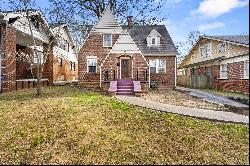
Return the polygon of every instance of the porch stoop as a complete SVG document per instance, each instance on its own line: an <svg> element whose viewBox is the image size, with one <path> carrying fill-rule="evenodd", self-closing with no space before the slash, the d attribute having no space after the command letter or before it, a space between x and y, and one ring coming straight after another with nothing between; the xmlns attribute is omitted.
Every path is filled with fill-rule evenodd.
<svg viewBox="0 0 250 166"><path fill-rule="evenodd" d="M140 81L127 80L120 80L116 81L112 81L110 82L110 86L109 90L108 90L110 94L117 95L134 96L137 94L142 92L141 88Z"/></svg>

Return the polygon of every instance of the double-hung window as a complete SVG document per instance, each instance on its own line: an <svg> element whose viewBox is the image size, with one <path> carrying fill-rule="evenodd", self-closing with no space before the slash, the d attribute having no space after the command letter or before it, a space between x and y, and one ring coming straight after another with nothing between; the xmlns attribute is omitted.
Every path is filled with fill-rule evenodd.
<svg viewBox="0 0 250 166"><path fill-rule="evenodd" d="M152 40L151 44L154 46L156 46L156 38L152 38Z"/></svg>
<svg viewBox="0 0 250 166"><path fill-rule="evenodd" d="M221 65L220 66L220 78L223 79L227 79L228 75L227 64L223 64Z"/></svg>
<svg viewBox="0 0 250 166"><path fill-rule="evenodd" d="M87 58L87 72L90 73L96 73L97 71L97 58Z"/></svg>
<svg viewBox="0 0 250 166"><path fill-rule="evenodd" d="M150 73L152 74L156 74L165 73L166 71L166 62L165 60L161 60L157 59L155 60L151 60L149 61L150 69Z"/></svg>
<svg viewBox="0 0 250 166"><path fill-rule="evenodd" d="M226 43L223 43L219 44L218 49L219 54L220 53L224 53L226 48Z"/></svg>
<svg viewBox="0 0 250 166"><path fill-rule="evenodd" d="M110 34L104 34L103 37L103 47L112 47L112 35Z"/></svg>
<svg viewBox="0 0 250 166"><path fill-rule="evenodd" d="M209 44L205 46L201 48L200 47L201 58L210 57L211 55L211 45Z"/></svg>
<svg viewBox="0 0 250 166"><path fill-rule="evenodd" d="M249 79L249 60L248 60L244 62L244 77L245 79Z"/></svg>

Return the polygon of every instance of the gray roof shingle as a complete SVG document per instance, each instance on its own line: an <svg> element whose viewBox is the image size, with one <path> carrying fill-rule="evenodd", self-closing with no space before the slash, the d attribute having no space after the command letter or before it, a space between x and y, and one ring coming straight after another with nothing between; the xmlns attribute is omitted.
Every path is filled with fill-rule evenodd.
<svg viewBox="0 0 250 166"><path fill-rule="evenodd" d="M130 30L128 26L122 26L122 28L127 30L131 36L134 41L145 56L150 55L176 55L179 53L178 52L167 30L165 26L163 25L134 25ZM147 44L147 37L154 28L161 36L160 46L154 47L148 47Z"/></svg>
<svg viewBox="0 0 250 166"><path fill-rule="evenodd" d="M206 37L222 40L225 41L234 42L240 44L249 45L249 35L233 35L229 36L203 36Z"/></svg>

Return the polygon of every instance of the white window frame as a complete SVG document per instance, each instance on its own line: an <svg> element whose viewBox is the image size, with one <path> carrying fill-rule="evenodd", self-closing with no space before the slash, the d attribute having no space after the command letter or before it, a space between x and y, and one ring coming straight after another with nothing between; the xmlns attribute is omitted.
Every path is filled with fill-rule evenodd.
<svg viewBox="0 0 250 166"><path fill-rule="evenodd" d="M97 73L97 64L98 66L97 61L97 57L95 56L91 56L86 58L87 64L87 73ZM96 72L89 72L89 65L90 61L95 61L96 65Z"/></svg>
<svg viewBox="0 0 250 166"><path fill-rule="evenodd" d="M156 37L152 37L151 40L151 45L153 46L157 46L157 38ZM154 45L153 43L153 38L155 41Z"/></svg>
<svg viewBox="0 0 250 166"><path fill-rule="evenodd" d="M112 34L103 34L103 47L108 48L112 47L112 42L113 44L112 38ZM104 36L106 35L110 35L111 38L111 42L109 46L106 46L105 43L105 37Z"/></svg>
<svg viewBox="0 0 250 166"><path fill-rule="evenodd" d="M249 79L249 60L245 60L247 61L244 61L244 79ZM247 76L246 67L246 63L248 63L248 74Z"/></svg>
<svg viewBox="0 0 250 166"><path fill-rule="evenodd" d="M228 79L228 64L221 64L220 67L220 79ZM222 70L224 65L225 67L226 65L226 71L224 71ZM226 72L226 76L221 76L223 75L222 72Z"/></svg>
<svg viewBox="0 0 250 166"><path fill-rule="evenodd" d="M210 44L208 44L200 48L200 54L201 58L204 58L211 57L212 49L212 45ZM205 49L205 55L202 54L202 50ZM208 51L209 49L209 53Z"/></svg>
<svg viewBox="0 0 250 166"><path fill-rule="evenodd" d="M153 74L165 74L166 72L166 60L164 59L156 59L152 60L149 60L150 67L155 67L156 69L156 73L150 73ZM164 66L160 66L160 61L164 61ZM164 69L164 72L163 73L159 73L160 68L161 69ZM151 66L152 62L153 63L157 64L155 66Z"/></svg>
<svg viewBox="0 0 250 166"><path fill-rule="evenodd" d="M225 53L226 51L226 43L220 43L218 46L218 53ZM222 51L219 49L223 46L221 45L224 45L224 50Z"/></svg>

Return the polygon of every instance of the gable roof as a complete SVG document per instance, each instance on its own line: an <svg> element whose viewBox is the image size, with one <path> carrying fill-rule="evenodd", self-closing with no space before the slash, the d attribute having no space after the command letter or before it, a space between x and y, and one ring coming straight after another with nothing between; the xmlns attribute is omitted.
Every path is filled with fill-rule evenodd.
<svg viewBox="0 0 250 166"><path fill-rule="evenodd" d="M124 33L126 34L121 34L118 39L115 43L110 52L111 53L141 53L141 52L131 37L128 33Z"/></svg>
<svg viewBox="0 0 250 166"><path fill-rule="evenodd" d="M108 7L107 7L103 13L101 17L92 30L94 32L112 33L122 33L123 31L122 27L120 26L114 16L111 12Z"/></svg>
<svg viewBox="0 0 250 166"><path fill-rule="evenodd" d="M160 55L158 56L165 55L178 55L178 52L166 28L164 25L134 25L131 29L127 26L123 26L122 25L123 29L127 30L130 35L143 54L146 56L153 55ZM147 44L147 37L151 32L154 29L161 35L160 46L156 47L148 47Z"/></svg>
<svg viewBox="0 0 250 166"><path fill-rule="evenodd" d="M26 17L26 12L25 10L17 10L15 11L2 11L2 12L4 16L4 20L8 21L11 24L15 22L17 20L21 18ZM49 28L49 25L43 14L40 10L32 9L28 9L27 11L29 11L29 17L38 16L39 16L39 17L35 19L40 19L47 28Z"/></svg>
<svg viewBox="0 0 250 166"><path fill-rule="evenodd" d="M50 24L50 28L53 33L54 36L56 36L56 34L60 31L57 31L61 29L60 28L64 29L67 34L69 38L71 43L75 46L74 42L71 36L68 25L64 23L52 23L54 24Z"/></svg>
<svg viewBox="0 0 250 166"><path fill-rule="evenodd" d="M154 29L153 29L148 36L149 37L153 37L158 36L156 37L161 37L161 35Z"/></svg>
<svg viewBox="0 0 250 166"><path fill-rule="evenodd" d="M233 35L229 36L202 36L202 38L204 38L218 40L226 42L231 42L235 44L246 45L244 46L249 46L249 35Z"/></svg>
<svg viewBox="0 0 250 166"><path fill-rule="evenodd" d="M199 42L203 39L209 39L225 42L238 45L249 47L249 35L234 35L218 36L207 36L203 35L205 36L200 36L199 38L189 51L187 55L185 57L181 62L179 68L183 67L183 63L191 56L191 52Z"/></svg>

